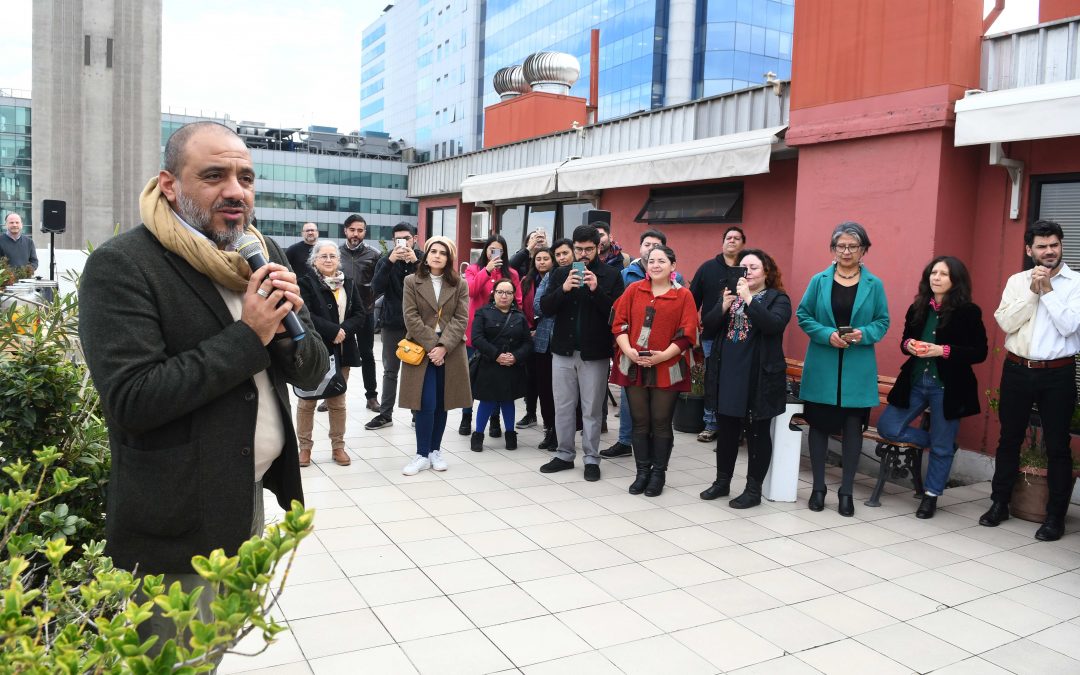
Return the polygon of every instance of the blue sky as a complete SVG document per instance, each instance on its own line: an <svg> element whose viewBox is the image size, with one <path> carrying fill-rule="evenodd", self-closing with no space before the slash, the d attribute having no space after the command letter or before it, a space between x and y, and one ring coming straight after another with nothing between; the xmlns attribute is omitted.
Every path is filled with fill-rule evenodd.
<svg viewBox="0 0 1080 675"><path fill-rule="evenodd" d="M325 124L347 131L359 127L360 36L364 27L379 16L389 0L170 0L163 0L162 109L191 114L229 113L235 120L259 121L271 125L305 127L310 124ZM3 56L0 60L0 89L31 90L31 0L2 0L4 17ZM1005 12L991 30L992 33L1036 23L1038 0L1007 0ZM994 0L983 0L988 12Z"/></svg>

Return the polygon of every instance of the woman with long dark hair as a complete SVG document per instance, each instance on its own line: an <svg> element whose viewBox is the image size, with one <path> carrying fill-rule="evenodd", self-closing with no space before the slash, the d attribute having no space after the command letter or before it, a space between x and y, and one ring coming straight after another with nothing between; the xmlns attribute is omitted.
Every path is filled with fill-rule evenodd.
<svg viewBox="0 0 1080 675"><path fill-rule="evenodd" d="M632 445L637 471L635 479L629 487L629 493L655 497L662 493L674 440L672 421L678 394L690 389L690 372L686 352L696 345L699 324L696 304L690 290L674 283L676 257L673 249L660 245L651 250L646 264L647 278L630 284L614 305L612 331L621 354L617 355L610 381L626 388L633 422Z"/></svg>
<svg viewBox="0 0 1080 675"><path fill-rule="evenodd" d="M838 495L838 512L845 517L854 516L853 484L862 444L862 433L868 423L870 410L879 404L875 344L883 338L889 326L888 306L882 281L863 266L863 258L871 245L865 229L858 223L849 221L838 224L832 232L829 247L834 263L812 277L796 313L799 325L809 338L799 396L804 400L804 416L810 427L808 442L814 486L808 504L811 511L823 511L826 495L825 462L829 435L841 434L843 469Z"/></svg>
<svg viewBox="0 0 1080 675"><path fill-rule="evenodd" d="M573 261L572 242L566 238L555 240L550 249L543 249L550 255L551 267L543 275L539 282L533 301L534 316L536 321L535 327L532 377L535 378L542 419L544 426L544 438L538 446L541 450L556 451L558 443L555 428L555 411L553 395L552 370L552 357L548 347L554 327L554 317L547 317L543 315L539 302L546 292L551 278L550 271L556 267L568 265ZM580 429L580 408L578 414L578 426Z"/></svg>
<svg viewBox="0 0 1080 675"><path fill-rule="evenodd" d="M769 254L757 249L745 249L737 256L737 265L746 267L746 276L738 280L735 294L725 287L721 298L703 318L703 331L717 336L710 356L717 370L716 444L717 460L717 477L714 484L700 494L701 499L709 500L728 495L742 430L747 429L748 465L745 491L728 504L737 510L760 505L762 485L771 463L772 445L770 430L772 419L783 412L786 406L786 365L782 347L783 335L792 313L791 302L783 287L780 270Z"/></svg>
<svg viewBox="0 0 1080 675"><path fill-rule="evenodd" d="M416 273L405 277L403 291L403 313L407 337L425 349L425 357L415 366L402 362L399 404L415 411L416 456L403 468L403 474L410 476L430 468L440 472L448 469L441 447L448 410L470 404L472 400L465 343L465 330L468 319L468 289L459 276L456 267L456 247L449 238L438 236L427 239Z"/></svg>
<svg viewBox="0 0 1080 675"><path fill-rule="evenodd" d="M536 325L535 299L538 286L546 274L555 265L549 250L541 248L533 252L533 256L528 262L529 268L521 282L522 310L526 318L530 331L535 331ZM525 396L525 415L516 424L516 428L530 428L536 425L537 417L538 383L534 373L528 380L528 390ZM529 371L535 371L531 366ZM538 254L542 259L537 260Z"/></svg>
<svg viewBox="0 0 1080 675"><path fill-rule="evenodd" d="M479 362L475 369L476 379L472 382L473 394L477 401L477 430L471 436L471 450L478 452L483 450L484 422L501 412L505 428L505 449L517 450L517 434L514 427L515 400L523 397L527 393L529 376L527 363L533 349L531 334L525 315L517 305L513 297L517 291L511 279L503 278L496 282L489 303L477 311L472 328L473 349L479 353Z"/></svg>
<svg viewBox="0 0 1080 675"><path fill-rule="evenodd" d="M980 412L978 385L971 366L986 360L988 350L987 339L980 308L972 302L971 279L964 263L953 256L939 256L931 261L923 271L915 298L906 315L901 350L909 357L902 367L877 426L882 437L895 441L912 443L930 450L922 500L915 515L922 519L932 518L936 510L937 498L944 493L956 449L955 442L960 419ZM930 411L930 430L909 426L928 406Z"/></svg>
<svg viewBox="0 0 1080 675"><path fill-rule="evenodd" d="M515 302L521 307L520 282L517 271L511 268L507 261L508 251L506 240L497 233L489 236L481 250L477 263L469 265L465 271L469 297L468 322L466 329L466 344L469 358L472 356L471 327L476 312L488 302L496 282L504 277L512 280L516 289ZM462 419L458 431L462 435L469 435L472 431L472 409L471 405L462 409ZM502 432L497 414L491 418L490 435L494 438L500 437ZM487 426L487 419L480 427Z"/></svg>

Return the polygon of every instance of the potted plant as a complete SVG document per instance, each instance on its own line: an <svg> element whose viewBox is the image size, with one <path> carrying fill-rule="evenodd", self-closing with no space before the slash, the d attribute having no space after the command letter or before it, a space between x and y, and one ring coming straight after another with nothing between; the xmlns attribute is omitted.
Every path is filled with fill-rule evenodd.
<svg viewBox="0 0 1080 675"><path fill-rule="evenodd" d="M676 431L695 434L701 432L704 428L704 408L705 366L703 358L698 358L701 352L697 350L690 370L691 388L689 392L680 393L677 401L673 419L673 426Z"/></svg>
<svg viewBox="0 0 1080 675"><path fill-rule="evenodd" d="M1026 521L1042 523L1046 517L1046 506L1049 496L1049 490L1047 482L1047 458L1041 426L1041 419L1037 410L1033 408L1029 419L1028 432L1019 457L1019 473L1009 505L1011 514ZM997 396L999 389L986 391L990 409L997 412L999 404ZM1072 487L1080 475L1080 461L1073 459ZM1071 428L1077 428L1078 415L1076 411L1072 417Z"/></svg>

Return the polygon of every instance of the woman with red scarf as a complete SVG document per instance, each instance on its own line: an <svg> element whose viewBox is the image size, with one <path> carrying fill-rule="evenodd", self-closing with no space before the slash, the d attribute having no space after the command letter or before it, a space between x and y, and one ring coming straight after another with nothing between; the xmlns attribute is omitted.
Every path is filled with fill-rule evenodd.
<svg viewBox="0 0 1080 675"><path fill-rule="evenodd" d="M612 330L621 353L617 355L610 382L626 388L633 422L632 445L637 471L636 477L629 489L630 494L652 497L660 495L663 489L674 440L672 421L678 394L690 390L690 367L686 354L698 341L698 316L692 292L673 281L676 258L671 248L657 245L649 254L646 266L647 278L629 285L614 306L614 320Z"/></svg>

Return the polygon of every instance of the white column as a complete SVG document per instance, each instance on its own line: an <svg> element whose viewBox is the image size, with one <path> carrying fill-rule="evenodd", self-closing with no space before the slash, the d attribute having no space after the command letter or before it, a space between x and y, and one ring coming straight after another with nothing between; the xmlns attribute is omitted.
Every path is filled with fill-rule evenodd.
<svg viewBox="0 0 1080 675"><path fill-rule="evenodd" d="M693 69L695 22L697 0L670 0L669 7L667 33L667 48L665 94L664 106L691 101L693 90Z"/></svg>

